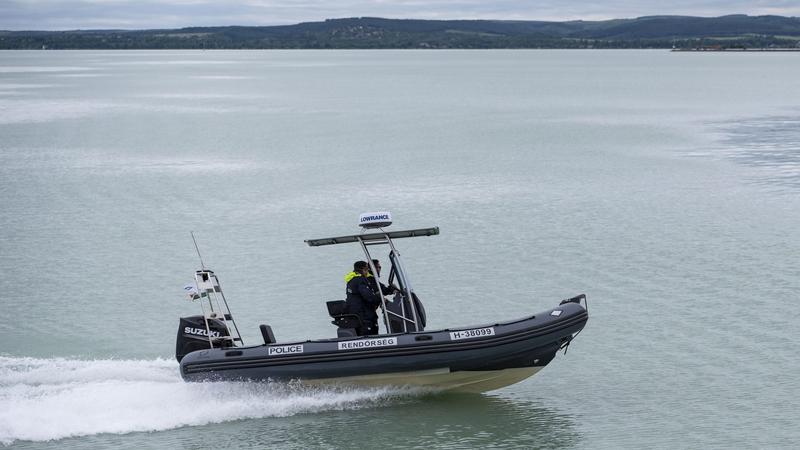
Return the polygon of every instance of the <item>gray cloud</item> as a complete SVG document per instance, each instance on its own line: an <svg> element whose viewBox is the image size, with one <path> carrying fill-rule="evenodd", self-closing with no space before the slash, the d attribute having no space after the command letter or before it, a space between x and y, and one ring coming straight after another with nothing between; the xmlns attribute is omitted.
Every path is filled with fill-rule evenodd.
<svg viewBox="0 0 800 450"><path fill-rule="evenodd" d="M800 0L676 0L669 2L660 1L608 0L600 3L595 0L575 0L568 2L553 0L345 0L338 1L312 0L245 0L233 1L211 0L1 0L0 5L0 29L13 30L122 29L174 28L192 26L251 25L271 25L323 20L327 18L370 16L394 18L445 19L567 20L601 20L615 18L629 18L650 15L676 15L715 16L734 14L800 16Z"/></svg>

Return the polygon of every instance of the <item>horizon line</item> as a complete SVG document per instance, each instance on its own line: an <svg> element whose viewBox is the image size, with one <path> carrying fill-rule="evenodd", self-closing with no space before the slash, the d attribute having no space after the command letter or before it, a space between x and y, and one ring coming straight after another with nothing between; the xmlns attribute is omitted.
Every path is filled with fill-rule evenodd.
<svg viewBox="0 0 800 450"><path fill-rule="evenodd" d="M396 18L373 16L361 16L341 17L286 23L278 23L270 25L238 25L234 24L224 25L192 25L176 27L134 28L84 28L62 29L20 29L16 30L10 29L0 29L0 33L37 32L101 32L118 31L125 32L171 30L178 30L190 28L229 28L233 27L250 28L264 28L293 26L314 23L322 23L330 21L355 19L359 20L374 19L398 21L447 22L515 22L519 23L526 22L557 23L582 22L603 22L621 20L635 20L647 18L658 18L662 17L685 18L715 19L725 17L740 16L757 18L762 17L778 17L792 19L798 19L800 16L786 16L773 14L753 15L741 13L733 13L716 16L700 16L673 14L649 15L633 17L603 19L599 20L572 19L566 20L507 19L430 19Z"/></svg>

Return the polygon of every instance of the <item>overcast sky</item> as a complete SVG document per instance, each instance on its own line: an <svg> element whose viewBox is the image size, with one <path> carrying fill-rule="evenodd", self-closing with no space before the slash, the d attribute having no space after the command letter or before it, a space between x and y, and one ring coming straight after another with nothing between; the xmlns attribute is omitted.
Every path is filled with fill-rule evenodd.
<svg viewBox="0 0 800 450"><path fill-rule="evenodd" d="M649 15L670 15L717 16L731 14L800 16L800 0L513 0L0 0L0 29L9 30L127 29L176 28L192 26L257 25L289 24L333 18L370 16L375 17L429 19L494 19L517 20L601 20L615 18L631 18Z"/></svg>

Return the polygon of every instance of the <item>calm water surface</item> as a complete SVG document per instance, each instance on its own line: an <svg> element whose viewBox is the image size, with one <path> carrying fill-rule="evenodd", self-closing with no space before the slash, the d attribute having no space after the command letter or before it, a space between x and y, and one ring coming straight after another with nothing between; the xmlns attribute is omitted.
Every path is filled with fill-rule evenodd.
<svg viewBox="0 0 800 450"><path fill-rule="evenodd" d="M800 287L800 61L792 54L677 54L659 51L138 51L0 52L0 297L5 319L0 322L0 444L17 448L379 448L795 448L800 440L797 291ZM178 316L197 314L197 306L182 299L182 288L198 265L189 231L196 232L207 265L218 273L247 343L259 343L258 324L270 323L280 341L334 336L323 302L343 297L342 277L359 254L357 247L307 248L302 239L353 233L361 211L392 210L396 228L440 225L442 235L399 242L416 287L426 304L430 329L518 318L552 307L561 297L588 294L591 320L569 350L531 380L485 395L445 395L401 389L313 389L287 384L183 384L172 355Z"/></svg>

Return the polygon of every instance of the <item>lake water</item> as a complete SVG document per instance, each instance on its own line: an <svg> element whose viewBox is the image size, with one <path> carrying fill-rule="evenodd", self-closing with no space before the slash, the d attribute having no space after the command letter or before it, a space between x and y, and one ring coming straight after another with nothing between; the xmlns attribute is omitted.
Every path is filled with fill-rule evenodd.
<svg viewBox="0 0 800 450"><path fill-rule="evenodd" d="M796 448L800 440L800 364L796 347L800 318L800 58L793 54L672 53L664 51L0 51L0 378L0 444L17 448L579 448ZM360 212L391 210L395 229L440 226L441 236L397 241L428 312L429 329L513 319L551 308L562 298L587 293L591 320L567 352L530 380L484 395L442 395L403 389L310 389L291 384L183 383L173 356L177 317L198 314L199 307L184 299L182 288L199 265L189 231L195 231L206 264L218 273L246 343L260 343L258 324L270 323L280 341L335 336L323 302L343 297L343 276L360 256L357 246L307 248L304 239L355 233Z"/></svg>

